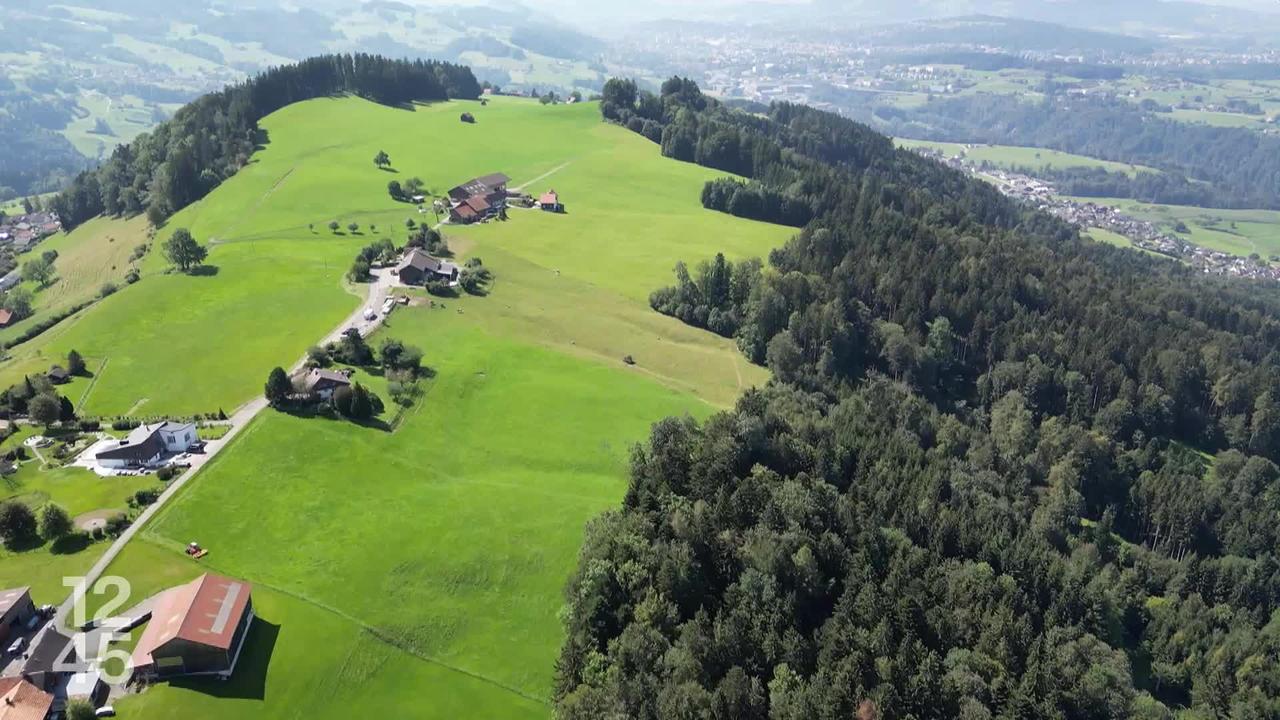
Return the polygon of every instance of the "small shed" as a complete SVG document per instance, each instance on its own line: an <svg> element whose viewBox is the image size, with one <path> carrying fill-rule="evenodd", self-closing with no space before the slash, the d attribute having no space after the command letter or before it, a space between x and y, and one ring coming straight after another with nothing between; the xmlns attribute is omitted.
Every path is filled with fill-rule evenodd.
<svg viewBox="0 0 1280 720"><path fill-rule="evenodd" d="M564 211L564 207L559 197L557 192L552 189L540 196L538 203L540 208L544 211L560 213Z"/></svg>

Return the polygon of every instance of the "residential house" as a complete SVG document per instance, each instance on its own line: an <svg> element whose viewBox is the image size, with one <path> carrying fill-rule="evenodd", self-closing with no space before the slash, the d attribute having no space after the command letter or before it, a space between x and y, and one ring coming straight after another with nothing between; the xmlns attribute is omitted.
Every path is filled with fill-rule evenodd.
<svg viewBox="0 0 1280 720"><path fill-rule="evenodd" d="M118 441L105 449L98 451L95 458L101 466L111 468L130 468L151 466L159 462L165 455L185 452L200 440L194 423L177 423L167 421L151 425L144 424L135 429L124 439Z"/></svg>
<svg viewBox="0 0 1280 720"><path fill-rule="evenodd" d="M347 374L320 368L313 368L304 376L303 387L306 393L326 401L330 399L338 388L350 386L351 382Z"/></svg>
<svg viewBox="0 0 1280 720"><path fill-rule="evenodd" d="M446 282L452 286L458 282L460 275L460 270L456 264L436 258L419 249L415 248L406 254L396 271L402 284L409 285L424 285L430 281Z"/></svg>
<svg viewBox="0 0 1280 720"><path fill-rule="evenodd" d="M57 631L50 623L32 642L22 671L23 677L39 688L46 691L54 691L71 672L70 668L77 668L79 659L73 641L67 636Z"/></svg>
<svg viewBox="0 0 1280 720"><path fill-rule="evenodd" d="M0 720L44 720L52 715L52 707L54 703L54 696L20 677L0 677Z"/></svg>
<svg viewBox="0 0 1280 720"><path fill-rule="evenodd" d="M70 381L72 376L69 371L57 365L54 365L47 374L47 378L54 384L64 384Z"/></svg>
<svg viewBox="0 0 1280 720"><path fill-rule="evenodd" d="M483 177L475 178L448 191L451 206L450 215L451 223L469 223L501 214L507 204L507 186L510 180L504 173L494 173Z"/></svg>
<svg viewBox="0 0 1280 720"><path fill-rule="evenodd" d="M4 643L15 630L20 633L23 626L36 614L36 609L30 596L29 588L25 587L6 590L0 590L0 643Z"/></svg>
<svg viewBox="0 0 1280 720"><path fill-rule="evenodd" d="M559 198L557 193L552 189L540 196L538 203L540 208L545 211L559 213L564 211L564 207Z"/></svg>
<svg viewBox="0 0 1280 720"><path fill-rule="evenodd" d="M160 679L186 675L207 674L228 677L233 673L254 616L250 584L212 573L207 573L188 583L166 591L156 598L151 618L138 642L131 659L131 667L136 677Z"/></svg>
<svg viewBox="0 0 1280 720"><path fill-rule="evenodd" d="M13 322L13 313L6 309L0 309L0 328L7 327Z"/></svg>

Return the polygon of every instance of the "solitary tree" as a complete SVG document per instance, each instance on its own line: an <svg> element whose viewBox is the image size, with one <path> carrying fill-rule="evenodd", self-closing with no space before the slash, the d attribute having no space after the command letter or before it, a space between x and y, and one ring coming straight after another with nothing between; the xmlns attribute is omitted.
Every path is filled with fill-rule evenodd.
<svg viewBox="0 0 1280 720"><path fill-rule="evenodd" d="M69 351L67 358L68 372L74 375L82 375L86 373L86 365L84 359L77 350L73 349Z"/></svg>
<svg viewBox="0 0 1280 720"><path fill-rule="evenodd" d="M185 228L177 228L169 239L164 243L163 247L166 258L179 267L180 271L187 272L203 263L207 256L207 249L203 246L199 245L189 231Z"/></svg>
<svg viewBox="0 0 1280 720"><path fill-rule="evenodd" d="M328 222L328 227L332 232L336 233L340 226L338 222L336 220Z"/></svg>
<svg viewBox="0 0 1280 720"><path fill-rule="evenodd" d="M357 232L359 228L359 224L353 221L347 225L347 229L353 234Z"/></svg>
<svg viewBox="0 0 1280 720"><path fill-rule="evenodd" d="M375 165L379 168L389 167L391 163L389 156L386 152L380 150L375 157L374 160Z"/></svg>
<svg viewBox="0 0 1280 720"><path fill-rule="evenodd" d="M292 386L284 369L276 366L269 374L264 391L264 395L272 407L279 407L283 405L292 391Z"/></svg>
<svg viewBox="0 0 1280 720"><path fill-rule="evenodd" d="M44 287L48 286L54 277L54 267L52 262L42 258L37 258L29 261L23 264L22 271L22 277L29 281L36 282L39 286Z"/></svg>
<svg viewBox="0 0 1280 720"><path fill-rule="evenodd" d="M35 396L28 404L28 413L32 420L47 427L58 421L61 417L61 404L57 395L46 391Z"/></svg>
<svg viewBox="0 0 1280 720"><path fill-rule="evenodd" d="M39 535L47 540L52 541L58 540L71 532L73 528L72 519L63 507L50 501L42 507L39 513Z"/></svg>
<svg viewBox="0 0 1280 720"><path fill-rule="evenodd" d="M0 536L8 546L12 547L32 540L37 537L37 522L34 514L26 505L16 501L9 501L0 505Z"/></svg>

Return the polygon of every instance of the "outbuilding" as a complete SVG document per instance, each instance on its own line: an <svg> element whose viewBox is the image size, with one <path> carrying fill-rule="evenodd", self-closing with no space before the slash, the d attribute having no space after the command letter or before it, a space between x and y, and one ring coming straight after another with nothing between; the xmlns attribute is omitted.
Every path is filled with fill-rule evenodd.
<svg viewBox="0 0 1280 720"><path fill-rule="evenodd" d="M4 642L15 630L20 628L37 613L28 586L13 589L0 590L0 643Z"/></svg>
<svg viewBox="0 0 1280 720"><path fill-rule="evenodd" d="M191 582L166 591L157 597L151 617L132 655L131 664L135 676L154 679L203 674L229 677L234 671L254 616L250 583L207 572Z"/></svg>

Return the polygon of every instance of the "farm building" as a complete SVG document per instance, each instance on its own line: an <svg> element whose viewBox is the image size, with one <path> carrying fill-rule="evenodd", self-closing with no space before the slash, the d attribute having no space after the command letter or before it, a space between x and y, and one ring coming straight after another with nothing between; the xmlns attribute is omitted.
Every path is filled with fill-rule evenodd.
<svg viewBox="0 0 1280 720"><path fill-rule="evenodd" d="M180 453L186 451L199 440L195 423L166 422L150 425L143 424L131 431L127 437L108 447L97 452L95 459L101 466L109 468L119 468L142 467L154 464L167 454Z"/></svg>
<svg viewBox="0 0 1280 720"><path fill-rule="evenodd" d="M27 622L35 615L36 609L30 596L29 588L23 587L0 591L0 642L6 640L15 628L19 628Z"/></svg>
<svg viewBox="0 0 1280 720"><path fill-rule="evenodd" d="M338 388L350 386L351 382L346 374L321 368L312 368L304 377L302 383L304 391L308 394L324 400L329 400Z"/></svg>
<svg viewBox="0 0 1280 720"><path fill-rule="evenodd" d="M71 374L65 369L60 366L54 365L47 374L47 378L54 384L63 384L71 380Z"/></svg>
<svg viewBox="0 0 1280 720"><path fill-rule="evenodd" d="M564 211L564 207L560 200L556 191L552 189L540 196L538 203L540 208L545 211L559 213Z"/></svg>
<svg viewBox="0 0 1280 720"><path fill-rule="evenodd" d="M450 201L450 221L456 223L470 223L501 214L507 204L507 186L510 180L505 174L496 173L473 179L447 191Z"/></svg>
<svg viewBox="0 0 1280 720"><path fill-rule="evenodd" d="M430 281L448 282L451 286L459 281L460 270L456 264L436 258L416 248L405 255L404 259L397 269L397 273L402 284L411 285L423 285Z"/></svg>
<svg viewBox="0 0 1280 720"><path fill-rule="evenodd" d="M44 720L51 715L51 711L55 697L20 677L0 677L0 720Z"/></svg>
<svg viewBox="0 0 1280 720"><path fill-rule="evenodd" d="M67 700L80 699L85 700L95 707L101 706L106 700L109 694L109 688L102 678L99 672L92 670L87 670L71 675L65 690Z"/></svg>
<svg viewBox="0 0 1280 720"><path fill-rule="evenodd" d="M232 675L254 616L250 584L211 573L207 573L186 584L170 589L157 596L151 617L133 653L131 663L136 676L160 679L184 675L205 674Z"/></svg>

